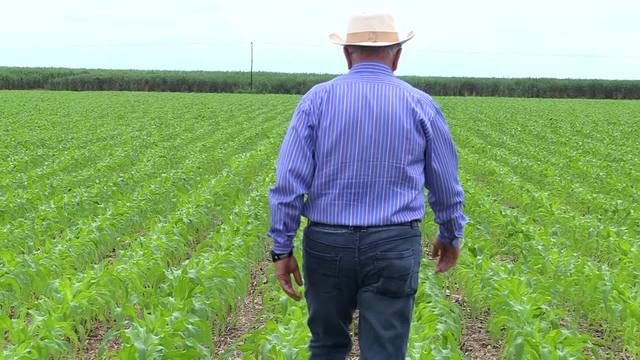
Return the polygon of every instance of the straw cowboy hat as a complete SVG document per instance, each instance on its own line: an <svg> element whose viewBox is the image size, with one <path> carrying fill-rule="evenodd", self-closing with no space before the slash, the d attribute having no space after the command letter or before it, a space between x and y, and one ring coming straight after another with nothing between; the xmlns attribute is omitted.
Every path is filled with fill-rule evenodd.
<svg viewBox="0 0 640 360"><path fill-rule="evenodd" d="M348 23L346 39L335 33L329 34L329 40L333 43L338 45L377 46L387 46L397 44L401 44L411 39L414 35L412 30L405 38L401 39L398 34L393 16L387 13L381 13L379 14L363 14L353 15Z"/></svg>

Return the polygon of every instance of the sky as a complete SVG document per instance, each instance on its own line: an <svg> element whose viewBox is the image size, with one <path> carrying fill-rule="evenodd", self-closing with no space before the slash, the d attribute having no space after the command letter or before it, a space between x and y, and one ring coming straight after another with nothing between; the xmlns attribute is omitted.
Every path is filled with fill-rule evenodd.
<svg viewBox="0 0 640 360"><path fill-rule="evenodd" d="M130 69L203 70L250 70L251 42L254 42L254 71L342 73L347 69L341 48L328 42L328 34L334 32L344 36L349 18L354 13L387 11L394 15L401 35L414 31L417 36L404 45L397 75L500 77L544 77L569 78L640 79L640 1L636 0L539 0L535 1L499 0L471 1L467 0L425 1L333 0L315 1L181 0L177 1L157 0L3 0L0 21L0 66L25 66Z"/></svg>

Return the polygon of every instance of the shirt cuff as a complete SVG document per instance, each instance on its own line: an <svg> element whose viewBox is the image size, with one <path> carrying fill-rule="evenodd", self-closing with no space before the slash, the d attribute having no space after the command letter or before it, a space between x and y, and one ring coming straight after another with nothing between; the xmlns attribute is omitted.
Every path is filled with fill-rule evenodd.
<svg viewBox="0 0 640 360"><path fill-rule="evenodd" d="M293 248L293 244L292 240L278 240L274 237L273 240L272 251L278 254L282 254L289 253Z"/></svg>
<svg viewBox="0 0 640 360"><path fill-rule="evenodd" d="M447 245L459 247L464 233L464 226L468 220L464 215L460 215L440 225L439 230L439 238Z"/></svg>
<svg viewBox="0 0 640 360"><path fill-rule="evenodd" d="M460 247L460 238L447 236L443 234L442 229L438 235L438 239L445 244L449 246Z"/></svg>

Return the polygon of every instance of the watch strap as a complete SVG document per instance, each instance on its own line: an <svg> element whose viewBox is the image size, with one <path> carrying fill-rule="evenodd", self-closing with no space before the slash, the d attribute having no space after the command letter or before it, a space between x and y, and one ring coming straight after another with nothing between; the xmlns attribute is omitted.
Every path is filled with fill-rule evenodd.
<svg viewBox="0 0 640 360"><path fill-rule="evenodd" d="M271 257L273 262L293 256L293 249L286 253L277 253L272 250L271 253Z"/></svg>

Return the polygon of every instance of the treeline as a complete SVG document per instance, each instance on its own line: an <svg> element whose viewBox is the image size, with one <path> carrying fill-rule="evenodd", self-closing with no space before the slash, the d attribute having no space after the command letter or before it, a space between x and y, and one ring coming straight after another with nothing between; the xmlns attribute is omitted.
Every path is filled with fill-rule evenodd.
<svg viewBox="0 0 640 360"><path fill-rule="evenodd" d="M49 68L0 67L0 89L40 89L86 91L113 90L138 91L201 92L246 92L292 94L303 94L316 84L332 78L336 75L324 74L298 74L259 72L253 72L253 82L249 72L188 71L120 70ZM640 99L640 80L588 80L533 78L506 79L502 78L475 78L406 76L401 78L432 95L439 96L492 96L515 97L570 98L623 99Z"/></svg>

